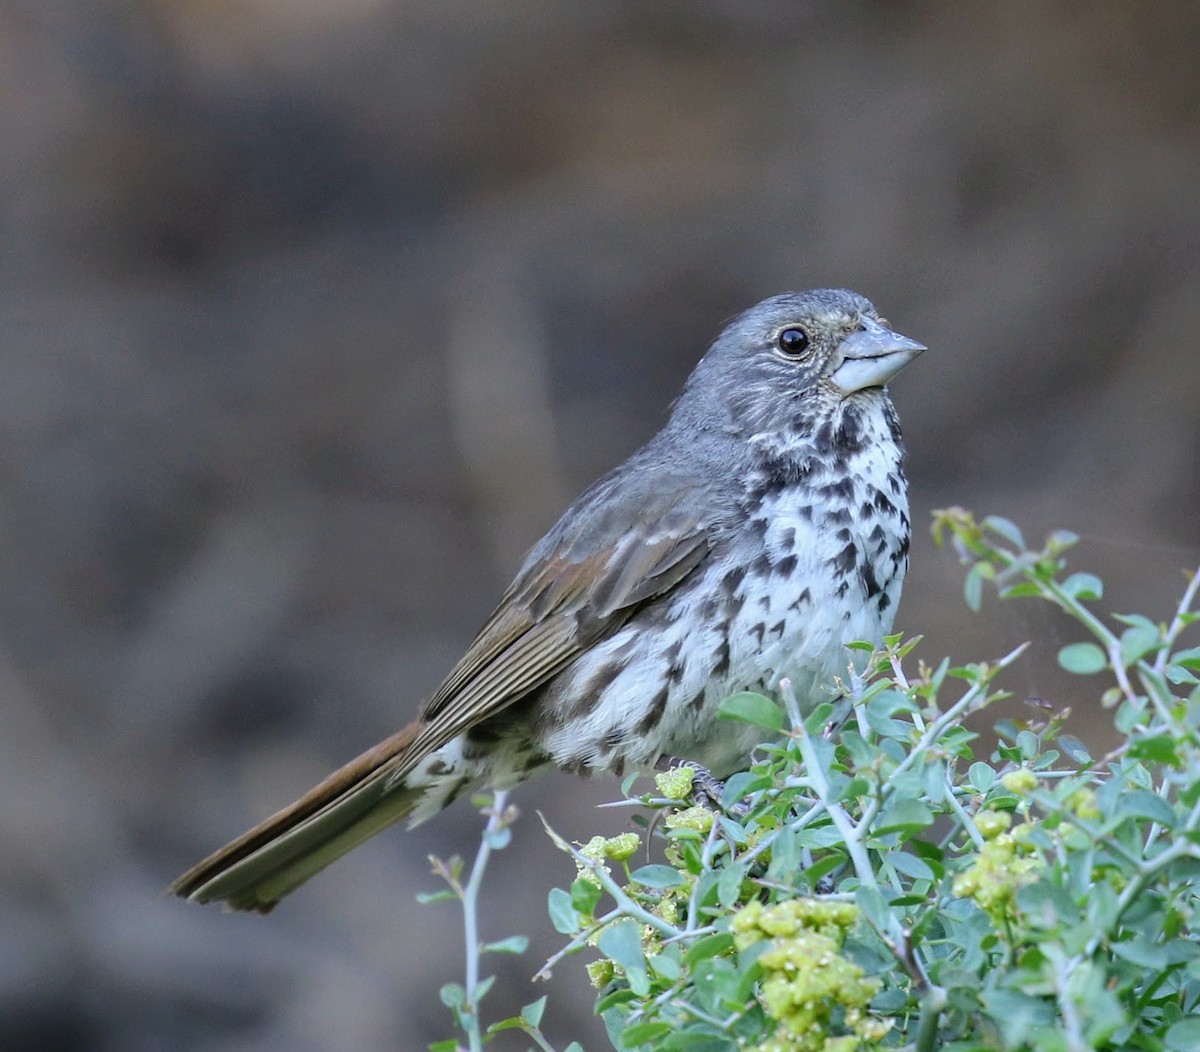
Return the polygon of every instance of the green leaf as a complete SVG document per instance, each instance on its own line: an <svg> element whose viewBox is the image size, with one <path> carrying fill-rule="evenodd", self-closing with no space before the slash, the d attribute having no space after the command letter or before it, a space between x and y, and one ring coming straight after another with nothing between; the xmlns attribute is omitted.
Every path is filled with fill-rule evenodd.
<svg viewBox="0 0 1200 1052"><path fill-rule="evenodd" d="M1155 764L1159 764L1177 768L1183 766L1178 750L1182 743L1170 735L1163 734L1139 737L1132 740L1129 747L1129 757Z"/></svg>
<svg viewBox="0 0 1200 1052"><path fill-rule="evenodd" d="M967 574L964 580L964 598L967 605L973 613L979 613L982 605L982 585L985 578L990 579L994 577L994 570L990 563L976 563Z"/></svg>
<svg viewBox="0 0 1200 1052"><path fill-rule="evenodd" d="M613 1007L628 1003L637 999L637 995L631 990L624 987L620 987L606 994L597 1001L594 1012L600 1016Z"/></svg>
<svg viewBox="0 0 1200 1052"><path fill-rule="evenodd" d="M1103 584L1100 578L1090 573L1073 573L1061 585L1062 589L1073 598L1086 601L1092 601L1102 598L1103 592Z"/></svg>
<svg viewBox="0 0 1200 1052"><path fill-rule="evenodd" d="M1140 967L1161 972L1170 962L1165 948L1142 934L1131 940L1111 944L1112 953Z"/></svg>
<svg viewBox="0 0 1200 1052"><path fill-rule="evenodd" d="M520 1014L521 1019L529 1026L536 1029L540 1024L547 1002L549 996L544 996L539 999L523 1007Z"/></svg>
<svg viewBox="0 0 1200 1052"><path fill-rule="evenodd" d="M1021 530L1008 519L997 516L988 516L982 521L981 526L992 531L1007 540L1018 549L1025 550L1025 542Z"/></svg>
<svg viewBox="0 0 1200 1052"><path fill-rule="evenodd" d="M886 856L887 860L899 873L917 880L927 880L932 881L936 879L933 869L923 860L912 854L900 851L895 851Z"/></svg>
<svg viewBox="0 0 1200 1052"><path fill-rule="evenodd" d="M1061 734L1054 740L1059 748L1074 762L1078 764L1087 764L1091 762L1091 756L1085 744L1073 735Z"/></svg>
<svg viewBox="0 0 1200 1052"><path fill-rule="evenodd" d="M1167 828L1173 827L1178 820L1175 810L1165 801L1155 793L1144 789L1128 789L1122 793L1117 802L1116 810L1119 815L1142 817L1158 823Z"/></svg>
<svg viewBox="0 0 1200 1052"><path fill-rule="evenodd" d="M911 798L900 798L884 808L872 833L877 836L897 831L917 831L925 828L934 822L934 816L930 808L920 800Z"/></svg>
<svg viewBox="0 0 1200 1052"><path fill-rule="evenodd" d="M1194 671L1200 672L1200 647L1196 647L1180 651L1173 655L1172 660L1172 664L1179 665Z"/></svg>
<svg viewBox="0 0 1200 1052"><path fill-rule="evenodd" d="M751 793L757 791L771 787L774 783L771 777L754 773L749 771L741 771L730 776L725 782L724 790L722 794L722 804L726 807L730 807Z"/></svg>
<svg viewBox="0 0 1200 1052"><path fill-rule="evenodd" d="M723 719L743 722L762 727L775 732L781 732L785 726L785 719L783 711L773 700L761 694L750 692L742 692L733 695L722 702L718 711L718 716Z"/></svg>
<svg viewBox="0 0 1200 1052"><path fill-rule="evenodd" d="M734 942L732 934L726 932L722 932L703 937L687 949L684 958L685 963L690 969L702 960L725 953L733 948Z"/></svg>
<svg viewBox="0 0 1200 1052"><path fill-rule="evenodd" d="M550 918L555 929L562 934L576 934L580 929L579 918L568 892L560 888L551 888L548 897L548 910Z"/></svg>
<svg viewBox="0 0 1200 1052"><path fill-rule="evenodd" d="M417 902L421 904L428 904L455 898L454 892L448 889L442 891L417 893L415 897Z"/></svg>
<svg viewBox="0 0 1200 1052"><path fill-rule="evenodd" d="M517 935L493 942L483 944L481 948L482 952L493 953L522 954L527 950L529 941L527 937L521 935Z"/></svg>
<svg viewBox="0 0 1200 1052"><path fill-rule="evenodd" d="M1200 1047L1200 1019L1192 1018L1178 1021L1170 1027L1165 1036L1166 1048L1172 1052L1191 1052Z"/></svg>
<svg viewBox="0 0 1200 1052"><path fill-rule="evenodd" d="M570 899L573 909L582 916L590 918L602 895L602 890L597 883L581 875L572 884L570 890Z"/></svg>
<svg viewBox="0 0 1200 1052"><path fill-rule="evenodd" d="M601 933L598 942L600 951L620 966L624 971L632 989L642 997L648 990L648 980L645 960L640 938L639 925L631 919L623 919L605 928Z"/></svg>
<svg viewBox="0 0 1200 1052"><path fill-rule="evenodd" d="M512 831L510 827L506 826L501 827L484 831L483 838L491 850L502 850L508 846L512 838Z"/></svg>
<svg viewBox="0 0 1200 1052"><path fill-rule="evenodd" d="M1106 667L1107 659L1103 650L1094 643L1083 642L1067 645L1060 650L1057 657L1059 665L1069 672L1081 675L1096 674Z"/></svg>
<svg viewBox="0 0 1200 1052"><path fill-rule="evenodd" d="M741 887L748 868L746 864L734 862L727 865L721 872L717 886L717 899L721 906L727 909L732 907L737 901L740 895Z"/></svg>
<svg viewBox="0 0 1200 1052"><path fill-rule="evenodd" d="M996 779L996 774L993 768L981 762L972 763L968 771L968 779L971 785L978 790L985 793L992 787Z"/></svg>
<svg viewBox="0 0 1200 1052"><path fill-rule="evenodd" d="M428 1052L458 1052L460 1046L456 1038L432 1043L428 1045Z"/></svg>
<svg viewBox="0 0 1200 1052"><path fill-rule="evenodd" d="M662 889L681 886L686 883L684 877L671 866L659 864L654 864L641 867L630 875L631 881L647 887Z"/></svg>
<svg viewBox="0 0 1200 1052"><path fill-rule="evenodd" d="M1126 666L1130 666L1143 657L1159 648L1162 644L1161 634L1155 625L1139 625L1125 629L1120 638L1120 647L1122 663Z"/></svg>
<svg viewBox="0 0 1200 1052"><path fill-rule="evenodd" d="M1007 1047L1018 1047L1022 1045L1026 1037L1034 1028L1051 1025L1054 1017L1054 1008L1044 1000L1020 992L1001 989L983 990L981 995L986 1011L990 1015L1005 1038Z"/></svg>
<svg viewBox="0 0 1200 1052"><path fill-rule="evenodd" d="M655 974L670 981L676 981L681 976L681 969L677 954L673 956L669 953L664 952L650 958L648 962L651 969ZM672 948L677 950L677 946Z"/></svg>
<svg viewBox="0 0 1200 1052"><path fill-rule="evenodd" d="M1194 674L1186 669L1176 665L1172 664L1167 666L1164 673L1168 681L1177 685L1193 685L1200 684L1200 679Z"/></svg>
<svg viewBox="0 0 1200 1052"><path fill-rule="evenodd" d="M459 983L445 983L439 990L439 997L444 1005L453 1009L461 1008L465 1004L466 996L464 989Z"/></svg>
<svg viewBox="0 0 1200 1052"><path fill-rule="evenodd" d="M496 1033L508 1030L517 1029L526 1030L526 1023L519 1017L509 1017L509 1018L490 1024L486 1030L486 1035L492 1035Z"/></svg>
<svg viewBox="0 0 1200 1052"><path fill-rule="evenodd" d="M627 1047L634 1047L653 1041L670 1033L673 1028L671 1024L663 1022L645 1022L628 1027L621 1036L623 1044Z"/></svg>

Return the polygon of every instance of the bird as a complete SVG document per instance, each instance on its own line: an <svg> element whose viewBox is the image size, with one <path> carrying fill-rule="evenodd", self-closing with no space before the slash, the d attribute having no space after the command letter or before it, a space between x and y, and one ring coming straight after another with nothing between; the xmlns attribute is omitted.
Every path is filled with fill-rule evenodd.
<svg viewBox="0 0 1200 1052"><path fill-rule="evenodd" d="M660 432L582 493L529 553L490 617L412 722L340 768L296 801L187 870L169 888L182 898L266 914L289 893L361 842L402 819L415 826L463 796L485 789L506 789L554 767L583 774L646 772L681 757L720 779L746 766L764 731L757 726L718 719L722 699L742 690L775 691L785 676L808 711L821 701L853 659L845 644L863 640L879 644L892 627L908 564L910 529L902 435L886 384L926 347L892 329L867 298L842 288L774 295L733 318L694 367Z"/></svg>

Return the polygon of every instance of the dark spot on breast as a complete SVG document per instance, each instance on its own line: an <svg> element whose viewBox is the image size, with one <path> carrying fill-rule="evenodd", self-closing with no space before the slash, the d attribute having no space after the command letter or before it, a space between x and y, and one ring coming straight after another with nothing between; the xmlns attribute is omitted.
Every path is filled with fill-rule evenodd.
<svg viewBox="0 0 1200 1052"><path fill-rule="evenodd" d="M765 624L760 622L752 627L749 631L747 635L756 635L758 644L761 647L764 638L765 630Z"/></svg>
<svg viewBox="0 0 1200 1052"><path fill-rule="evenodd" d="M769 611L771 603L771 597L769 593L764 593L757 599L757 604L764 612Z"/></svg>
<svg viewBox="0 0 1200 1052"><path fill-rule="evenodd" d="M688 703L688 708L694 712L698 712L703 708L706 696L706 688L701 688L693 698Z"/></svg>
<svg viewBox="0 0 1200 1052"><path fill-rule="evenodd" d="M876 578L873 566L869 560L865 560L861 569L864 588L868 599L872 598L882 590Z"/></svg>
<svg viewBox="0 0 1200 1052"><path fill-rule="evenodd" d="M842 414L841 421L836 433L835 442L841 452L848 454L858 452L862 447L862 429L861 418L857 409L851 405L847 405Z"/></svg>
<svg viewBox="0 0 1200 1052"><path fill-rule="evenodd" d="M789 576L795 569L798 563L798 557L794 554L785 557L775 564L774 569L774 573L784 576Z"/></svg>
<svg viewBox="0 0 1200 1052"><path fill-rule="evenodd" d="M849 524L852 520L850 509L844 506L839 506L828 511L825 516L825 523L828 525Z"/></svg>
<svg viewBox="0 0 1200 1052"><path fill-rule="evenodd" d="M781 532L779 542L782 549L789 552L795 545L795 534L796 532L794 527L788 527Z"/></svg>
<svg viewBox="0 0 1200 1052"><path fill-rule="evenodd" d="M636 732L640 735L646 735L656 728L661 721L666 707L669 695L669 688L665 685L652 699L646 713L636 726Z"/></svg>
<svg viewBox="0 0 1200 1052"><path fill-rule="evenodd" d="M891 599L887 592L880 591L878 602L878 608L880 612L886 611L891 604Z"/></svg>
<svg viewBox="0 0 1200 1052"><path fill-rule="evenodd" d="M837 481L827 484L819 489L818 493L828 499L834 499L849 500L853 495L854 488L852 479L847 475Z"/></svg>
<svg viewBox="0 0 1200 1052"><path fill-rule="evenodd" d="M847 543L839 554L829 561L836 571L842 574L849 573L856 566L858 551L857 547L852 541Z"/></svg>
<svg viewBox="0 0 1200 1052"><path fill-rule="evenodd" d="M769 524L769 520L765 517L760 516L750 519L748 526L751 533L761 537L765 537Z"/></svg>
<svg viewBox="0 0 1200 1052"><path fill-rule="evenodd" d="M880 490L876 490L874 497L874 503L879 512L885 515L892 515L897 511L896 507L890 499Z"/></svg>
<svg viewBox="0 0 1200 1052"><path fill-rule="evenodd" d="M862 504L859 510L859 518L865 521L869 521L874 515L875 509L871 500L865 500Z"/></svg>
<svg viewBox="0 0 1200 1052"><path fill-rule="evenodd" d="M782 637L783 634L786 627L786 620L780 620L770 627L770 633L777 637Z"/></svg>
<svg viewBox="0 0 1200 1052"><path fill-rule="evenodd" d="M583 688L570 700L569 719L583 717L591 713L600 702L605 692L628 665L628 657L612 655L605 662L594 669Z"/></svg>
<svg viewBox="0 0 1200 1052"><path fill-rule="evenodd" d="M727 637L723 638L717 647L716 660L711 673L714 676L724 675L729 670L730 664L730 649Z"/></svg>
<svg viewBox="0 0 1200 1052"><path fill-rule="evenodd" d="M834 452L833 445L833 430L831 421L827 419L822 422L813 434L813 441L817 451L828 456Z"/></svg>
<svg viewBox="0 0 1200 1052"><path fill-rule="evenodd" d="M626 737L626 733L624 728L612 728L602 737L604 751L611 752L623 743Z"/></svg>
<svg viewBox="0 0 1200 1052"><path fill-rule="evenodd" d="M429 765L428 769L428 773L434 777L443 776L449 774L453 769L449 763L442 759L438 759Z"/></svg>
<svg viewBox="0 0 1200 1052"><path fill-rule="evenodd" d="M843 580L838 586L836 590L836 595L840 598L844 598L848 592L849 586L849 580Z"/></svg>
<svg viewBox="0 0 1200 1052"><path fill-rule="evenodd" d="M798 612L803 604L811 605L812 601L809 588L805 587L795 601L789 604L788 609L793 610Z"/></svg>
<svg viewBox="0 0 1200 1052"><path fill-rule="evenodd" d="M772 562L769 553L762 551L753 561L750 565L750 570L757 575L763 577L769 574L772 568Z"/></svg>
<svg viewBox="0 0 1200 1052"><path fill-rule="evenodd" d="M745 569L741 567L735 567L726 573L721 581L721 586L726 593L730 594L734 593L745 577Z"/></svg>
<svg viewBox="0 0 1200 1052"><path fill-rule="evenodd" d="M808 478L811 472L811 465L808 460L801 460L791 457L768 456L761 461L760 469L763 473L766 486L763 495L771 491L792 487Z"/></svg>

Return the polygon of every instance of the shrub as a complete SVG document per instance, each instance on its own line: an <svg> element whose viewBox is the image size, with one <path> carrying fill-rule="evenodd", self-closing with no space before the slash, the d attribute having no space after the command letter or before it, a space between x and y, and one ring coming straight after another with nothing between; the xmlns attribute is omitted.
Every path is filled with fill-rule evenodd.
<svg viewBox="0 0 1200 1052"><path fill-rule="evenodd" d="M640 865L638 835L594 839L582 849L551 833L578 868L573 883L550 892L550 920L570 941L539 973L544 978L563 955L591 948L599 955L589 970L613 1047L624 1052L843 1052L881 1048L1079 1052L1088 1049L1194 1050L1200 1048L1200 899L1200 647L1183 648L1180 638L1196 620L1197 574L1168 622L1095 613L1104 587L1092 573L1067 573L1065 555L1075 538L1059 532L1031 551L1013 524L952 509L935 514L935 538L952 542L966 566L966 602L977 610L988 582L1006 599L1023 596L1054 605L1078 621L1092 638L1059 651L1062 667L1089 680L1120 735L1119 745L1099 758L1063 731L1065 713L1041 712L997 724L995 737L981 738L965 721L1004 695L995 680L1022 652L958 668L915 660L916 641L893 637L827 702L803 714L786 682L778 699L743 693L725 702L722 717L761 726L767 739L749 770L728 778L715 809L695 804L689 768L658 777L654 792L633 798L643 839L662 843L661 860ZM498 1026L524 1029L543 1050L552 1047L537 1028L542 1001ZM462 1006L480 1000L455 993L449 998L463 1024Z"/></svg>

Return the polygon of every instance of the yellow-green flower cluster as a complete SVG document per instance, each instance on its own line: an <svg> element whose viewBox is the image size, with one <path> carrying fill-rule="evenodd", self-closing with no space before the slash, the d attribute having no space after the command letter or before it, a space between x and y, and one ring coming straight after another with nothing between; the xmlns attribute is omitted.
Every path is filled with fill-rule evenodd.
<svg viewBox="0 0 1200 1052"><path fill-rule="evenodd" d="M702 806L697 805L680 811L673 811L665 816L664 825L669 829L677 829L682 828L694 830L702 834L707 834L713 825L715 813Z"/></svg>
<svg viewBox="0 0 1200 1052"><path fill-rule="evenodd" d="M1004 774L1001 778L1001 783L1008 791L1020 796L1027 795L1037 788L1039 783L1036 774L1027 768L1022 767Z"/></svg>
<svg viewBox="0 0 1200 1052"><path fill-rule="evenodd" d="M801 898L765 906L755 901L735 913L730 925L739 951L767 938L772 944L757 960L763 971L758 998L767 1014L778 1023L776 1033L755 1052L853 1052L865 1042L881 1040L889 1025L867 1015L865 1009L880 985L840 953L847 930L857 921L858 909L852 904ZM839 1015L848 1034L830 1035Z"/></svg>
<svg viewBox="0 0 1200 1052"><path fill-rule="evenodd" d="M1029 823L1024 823L1007 832L1012 820L1008 813L984 811L975 818L976 825L986 841L979 851L974 863L955 878L952 887L953 893L960 898L970 897L999 924L1003 922L1017 891L1036 880L1042 864L1032 853L1029 835L1035 828Z"/></svg>
<svg viewBox="0 0 1200 1052"><path fill-rule="evenodd" d="M663 797L673 800L682 800L687 798L691 790L696 771L691 766L682 766L656 775L655 780L656 788Z"/></svg>
<svg viewBox="0 0 1200 1052"><path fill-rule="evenodd" d="M1079 818L1085 820L1095 820L1101 818L1101 813L1095 792L1089 787L1080 787L1071 792L1066 801L1067 807Z"/></svg>
<svg viewBox="0 0 1200 1052"><path fill-rule="evenodd" d="M599 864L606 860L625 861L634 855L640 847L640 836L634 832L628 832L609 838L597 835L580 848L580 856L594 863ZM577 862L578 876L599 887L599 882L593 867ZM609 872L608 866L602 866L605 872Z"/></svg>
<svg viewBox="0 0 1200 1052"><path fill-rule="evenodd" d="M602 990L612 981L616 974L615 967L612 961L605 957L587 964L586 969L591 985L598 990Z"/></svg>

